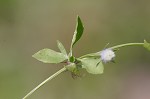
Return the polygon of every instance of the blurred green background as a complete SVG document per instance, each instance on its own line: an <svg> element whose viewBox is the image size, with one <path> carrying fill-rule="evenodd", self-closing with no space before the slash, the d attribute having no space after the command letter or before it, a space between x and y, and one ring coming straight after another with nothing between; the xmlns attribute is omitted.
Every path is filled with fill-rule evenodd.
<svg viewBox="0 0 150 99"><path fill-rule="evenodd" d="M102 50L107 43L110 43L109 47L114 45L131 42L141 42L145 39L150 42L150 0L0 0L0 99L20 99L36 86L44 80L62 67L62 65L48 64L43 64L30 56L36 52L44 48L50 48L57 51L56 40L60 40L68 50L70 45L75 26L76 15L79 15L83 22L85 29L83 36L79 42L75 45L74 52L76 57L89 53L96 52ZM65 72L42 87L32 95L29 99L150 99L150 52L141 47L131 47L129 48L124 48L117 52L116 63L106 64L104 74L100 75L92 75L84 72L85 77L73 80L69 72Z"/></svg>

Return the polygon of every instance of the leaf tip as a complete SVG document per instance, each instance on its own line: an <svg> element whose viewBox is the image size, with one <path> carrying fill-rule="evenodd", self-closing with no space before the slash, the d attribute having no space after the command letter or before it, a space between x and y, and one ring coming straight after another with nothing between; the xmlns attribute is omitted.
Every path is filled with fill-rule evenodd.
<svg viewBox="0 0 150 99"><path fill-rule="evenodd" d="M77 15L77 25L80 24L84 30L84 26L79 15Z"/></svg>
<svg viewBox="0 0 150 99"><path fill-rule="evenodd" d="M146 49L150 51L150 43L148 43L145 39L144 41L144 45L143 45Z"/></svg>
<svg viewBox="0 0 150 99"><path fill-rule="evenodd" d="M35 54L33 54L32 57L35 58Z"/></svg>
<svg viewBox="0 0 150 99"><path fill-rule="evenodd" d="M56 39L57 43L61 42L58 40L57 40Z"/></svg>
<svg viewBox="0 0 150 99"><path fill-rule="evenodd" d="M37 53L35 53L31 56L34 58L36 58Z"/></svg>

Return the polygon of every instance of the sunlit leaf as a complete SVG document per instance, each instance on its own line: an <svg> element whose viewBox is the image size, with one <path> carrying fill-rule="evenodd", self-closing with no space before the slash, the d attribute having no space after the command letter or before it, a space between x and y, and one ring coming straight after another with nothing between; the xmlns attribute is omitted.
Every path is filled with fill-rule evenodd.
<svg viewBox="0 0 150 99"><path fill-rule="evenodd" d="M84 59L80 59L80 60L82 64L82 68L85 68L87 71L88 72L92 74L102 74L104 70L104 67L101 60L98 58L94 59L96 58L82 58Z"/></svg>
<svg viewBox="0 0 150 99"><path fill-rule="evenodd" d="M148 50L150 51L150 43L148 43L145 39L144 42L144 47Z"/></svg>
<svg viewBox="0 0 150 99"><path fill-rule="evenodd" d="M47 63L59 63L67 59L65 55L61 53L54 51L50 49L44 48L46 49L43 49L34 54L33 57L42 62Z"/></svg>

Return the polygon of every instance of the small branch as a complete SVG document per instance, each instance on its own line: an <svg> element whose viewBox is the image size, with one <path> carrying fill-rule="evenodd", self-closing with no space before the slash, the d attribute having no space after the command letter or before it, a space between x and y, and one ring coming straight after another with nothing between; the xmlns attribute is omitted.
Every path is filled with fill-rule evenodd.
<svg viewBox="0 0 150 99"><path fill-rule="evenodd" d="M128 46L143 46L145 44L143 43L125 43L127 44L122 44L108 48L109 49L115 49ZM87 54L83 56L79 57L79 59L87 57L100 57L100 55L101 51L99 51L99 52Z"/></svg>
<svg viewBox="0 0 150 99"><path fill-rule="evenodd" d="M26 99L28 97L32 94L38 89L46 83L54 78L66 70L65 66L64 68L61 69L55 73L45 80L32 90L24 97L21 99Z"/></svg>
<svg viewBox="0 0 150 99"><path fill-rule="evenodd" d="M125 44L118 45L116 46L110 47L110 49L114 49L123 47L128 46L143 46L145 44L143 43L127 43Z"/></svg>

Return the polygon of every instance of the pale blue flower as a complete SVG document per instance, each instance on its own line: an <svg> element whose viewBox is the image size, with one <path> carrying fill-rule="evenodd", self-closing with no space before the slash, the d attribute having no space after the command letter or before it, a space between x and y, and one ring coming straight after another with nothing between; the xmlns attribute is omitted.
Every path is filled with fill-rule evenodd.
<svg viewBox="0 0 150 99"><path fill-rule="evenodd" d="M115 59L115 54L113 50L111 49L104 49L106 50L102 50L100 54L101 58L101 60L105 63L112 61L113 61L114 57Z"/></svg>

